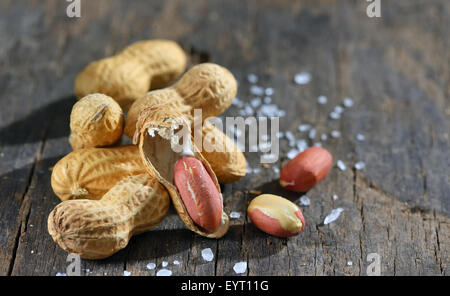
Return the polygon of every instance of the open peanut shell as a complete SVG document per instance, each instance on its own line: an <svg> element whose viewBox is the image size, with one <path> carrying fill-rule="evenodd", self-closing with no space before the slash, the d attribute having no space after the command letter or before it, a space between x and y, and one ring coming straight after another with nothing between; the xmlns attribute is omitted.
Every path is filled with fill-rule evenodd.
<svg viewBox="0 0 450 296"><path fill-rule="evenodd" d="M221 191L217 178L209 163L201 154L190 138L191 132L189 119L183 114L172 109L169 105L154 105L141 111L138 120L136 132L134 136L135 143L138 144L139 150L142 160L148 171L151 175L155 175L159 182L165 186L171 197L174 206L178 214L181 219L189 229L198 234L210 238L220 238L229 230L229 219L226 213L222 211L221 222L217 230L213 233L209 233L197 226L189 215L185 206L174 183L174 167L177 161L184 156L185 151L174 149L174 145L180 144L179 137L182 128L189 137L184 137L184 140L188 139L188 143L184 143L184 147L189 146L190 151L194 157L201 161L220 193Z"/></svg>

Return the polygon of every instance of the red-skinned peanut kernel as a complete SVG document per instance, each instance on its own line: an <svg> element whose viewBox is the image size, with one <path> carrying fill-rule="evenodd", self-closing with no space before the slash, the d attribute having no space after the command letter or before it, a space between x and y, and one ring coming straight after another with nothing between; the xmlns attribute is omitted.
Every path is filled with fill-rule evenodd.
<svg viewBox="0 0 450 296"><path fill-rule="evenodd" d="M308 191L327 176L332 166L333 158L331 154L325 149L321 147L311 147L297 155L295 158L290 161L282 168L280 176L280 185L288 190L296 192L304 192Z"/></svg>
<svg viewBox="0 0 450 296"><path fill-rule="evenodd" d="M176 162L174 169L174 182L189 215L194 222L208 232L212 233L216 231L220 224L222 213L222 199L218 189L200 160L190 156L184 156Z"/></svg>
<svg viewBox="0 0 450 296"><path fill-rule="evenodd" d="M298 206L286 199L275 195L267 194L263 194L252 200L248 207L247 212L248 215L254 225L261 230L269 234L280 237L288 237L297 235L304 230L305 223L304 218L300 209Z"/></svg>

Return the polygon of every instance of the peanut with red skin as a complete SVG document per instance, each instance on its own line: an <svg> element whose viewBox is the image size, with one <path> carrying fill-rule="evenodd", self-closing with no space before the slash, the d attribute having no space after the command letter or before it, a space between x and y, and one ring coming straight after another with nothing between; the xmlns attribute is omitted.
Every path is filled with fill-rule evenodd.
<svg viewBox="0 0 450 296"><path fill-rule="evenodd" d="M211 178L201 162L194 157L186 156L177 161L174 170L174 183L178 190L190 217L196 224L211 233L216 231L219 225L222 214L222 200L220 194Z"/></svg>
<svg viewBox="0 0 450 296"><path fill-rule="evenodd" d="M308 191L327 176L332 166L333 158L331 154L325 149L321 147L311 147L297 155L297 156L286 164L282 169L280 175L280 185L288 190L296 192L304 192Z"/></svg>

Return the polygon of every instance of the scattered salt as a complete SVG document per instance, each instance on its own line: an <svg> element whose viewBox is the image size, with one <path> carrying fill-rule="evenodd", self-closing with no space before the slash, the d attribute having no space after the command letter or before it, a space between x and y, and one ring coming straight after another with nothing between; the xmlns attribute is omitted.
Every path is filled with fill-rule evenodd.
<svg viewBox="0 0 450 296"><path fill-rule="evenodd" d="M322 105L327 103L327 97L322 95L317 98L317 101L319 104L323 104Z"/></svg>
<svg viewBox="0 0 450 296"><path fill-rule="evenodd" d="M360 141L364 141L365 140L365 136L361 134L357 134L356 137L357 140Z"/></svg>
<svg viewBox="0 0 450 296"><path fill-rule="evenodd" d="M357 170L361 170L365 168L365 163L361 161L360 161L356 163L355 162L354 168Z"/></svg>
<svg viewBox="0 0 450 296"><path fill-rule="evenodd" d="M308 148L308 144L307 144L306 140L302 139L300 139L296 142L296 146L299 152L303 152L304 151Z"/></svg>
<svg viewBox="0 0 450 296"><path fill-rule="evenodd" d="M58 272L57 274L56 272L56 276L67 276L67 274L66 273L62 273Z"/></svg>
<svg viewBox="0 0 450 296"><path fill-rule="evenodd" d="M346 170L346 166L343 161L339 160L337 162L337 166L341 171L345 171Z"/></svg>
<svg viewBox="0 0 450 296"><path fill-rule="evenodd" d="M247 262L239 262L234 265L233 270L234 270L236 274L241 274L246 272L247 266Z"/></svg>
<svg viewBox="0 0 450 296"><path fill-rule="evenodd" d="M335 130L333 130L330 135L334 138L338 138L342 135L341 134L339 131Z"/></svg>
<svg viewBox="0 0 450 296"><path fill-rule="evenodd" d="M276 135L277 138L281 138L284 137L284 133L282 132L277 132Z"/></svg>
<svg viewBox="0 0 450 296"><path fill-rule="evenodd" d="M123 273L124 276L130 276L131 274L131 272L130 271L126 271L126 269Z"/></svg>
<svg viewBox="0 0 450 296"><path fill-rule="evenodd" d="M238 98L236 96L232 102L232 105L236 106L240 108L242 108L244 105L244 103Z"/></svg>
<svg viewBox="0 0 450 296"><path fill-rule="evenodd" d="M258 112L259 117L260 116L264 116L273 117L279 116L281 110L278 109L277 105L273 104L266 104L262 105Z"/></svg>
<svg viewBox="0 0 450 296"><path fill-rule="evenodd" d="M163 261L162 263L162 267L166 267L168 264L168 262L167 261Z"/></svg>
<svg viewBox="0 0 450 296"><path fill-rule="evenodd" d="M294 134L290 131L286 131L285 134L286 139L288 139L290 141L295 141L295 138Z"/></svg>
<svg viewBox="0 0 450 296"><path fill-rule="evenodd" d="M341 208L336 208L338 209L333 209L329 215L325 217L324 224L325 225L329 224L337 220L343 211L345 209Z"/></svg>
<svg viewBox="0 0 450 296"><path fill-rule="evenodd" d="M173 263L175 265L180 265L180 262L178 260L174 260Z"/></svg>
<svg viewBox="0 0 450 296"><path fill-rule="evenodd" d="M274 166L274 167L271 168L273 169L274 173L279 174L280 173L280 169L279 168Z"/></svg>
<svg viewBox="0 0 450 296"><path fill-rule="evenodd" d="M291 159L295 158L298 154L300 152L296 149L292 149L287 153L287 157L290 159Z"/></svg>
<svg viewBox="0 0 450 296"><path fill-rule="evenodd" d="M301 85L308 84L311 80L311 75L307 72L303 72L296 74L294 77L294 82L299 85Z"/></svg>
<svg viewBox="0 0 450 296"><path fill-rule="evenodd" d="M250 73L249 75L248 73L247 80L251 83L257 83L258 81L258 76L254 74Z"/></svg>
<svg viewBox="0 0 450 296"><path fill-rule="evenodd" d="M337 196L339 195L333 194L333 200L336 200L334 201L338 200L339 197Z"/></svg>
<svg viewBox="0 0 450 296"><path fill-rule="evenodd" d="M278 156L274 154L265 154L261 155L261 161L263 161L263 163L268 163L275 162L278 158ZM256 171L256 167L254 170L254 172L255 173L258 173L256 172L255 171ZM260 170L257 171L259 172Z"/></svg>
<svg viewBox="0 0 450 296"><path fill-rule="evenodd" d="M170 276L172 275L172 271L171 271L167 269L160 269L156 274L156 276Z"/></svg>
<svg viewBox="0 0 450 296"><path fill-rule="evenodd" d="M334 112L331 112L329 116L330 116L331 119L338 119L340 118L340 114L333 111Z"/></svg>
<svg viewBox="0 0 450 296"><path fill-rule="evenodd" d="M149 263L146 265L147 269L152 270L156 268L156 264L154 263Z"/></svg>
<svg viewBox="0 0 450 296"><path fill-rule="evenodd" d="M301 124L298 128L298 129L300 132L304 132L310 130L311 126L312 125L306 124Z"/></svg>
<svg viewBox="0 0 450 296"><path fill-rule="evenodd" d="M354 104L353 100L351 98L347 97L345 99L344 97L343 103L345 107L349 108L353 106Z"/></svg>
<svg viewBox="0 0 450 296"><path fill-rule="evenodd" d="M320 147L322 146L322 143L321 142L317 142L313 144L313 146Z"/></svg>
<svg viewBox="0 0 450 296"><path fill-rule="evenodd" d="M322 141L326 141L328 137L327 134L326 135L325 133L321 135L321 139Z"/></svg>
<svg viewBox="0 0 450 296"><path fill-rule="evenodd" d="M334 108L334 112L340 114L342 114L344 112L344 108L341 106L337 106Z"/></svg>
<svg viewBox="0 0 450 296"><path fill-rule="evenodd" d="M264 94L264 88L259 86L253 85L250 88L250 93L257 96L263 96Z"/></svg>
<svg viewBox="0 0 450 296"><path fill-rule="evenodd" d="M266 96L265 98L264 96L264 102L265 104L269 104L273 101L272 100L270 97Z"/></svg>
<svg viewBox="0 0 450 296"><path fill-rule="evenodd" d="M250 105L246 105L244 109L244 110L246 114L247 115L249 116L254 114L254 110L253 109Z"/></svg>
<svg viewBox="0 0 450 296"><path fill-rule="evenodd" d="M256 108L261 105L262 101L261 98L257 97L253 98L250 102L250 103L253 108Z"/></svg>
<svg viewBox="0 0 450 296"><path fill-rule="evenodd" d="M316 136L316 131L313 127L309 132L308 136L311 140L315 138Z"/></svg>
<svg viewBox="0 0 450 296"><path fill-rule="evenodd" d="M238 212L234 212L234 211L230 213L229 217L232 219L236 219L240 218L240 213Z"/></svg>
<svg viewBox="0 0 450 296"><path fill-rule="evenodd" d="M352 266L353 264L353 262L352 261L348 261L347 264L348 266Z"/></svg>
<svg viewBox="0 0 450 296"><path fill-rule="evenodd" d="M301 197L300 200L300 204L304 206L310 206L310 199L305 195Z"/></svg>
<svg viewBox="0 0 450 296"><path fill-rule="evenodd" d="M214 257L214 255L211 249L209 248L205 248L207 249L203 249L201 253L202 253L202 256L205 261L212 261Z"/></svg>
<svg viewBox="0 0 450 296"><path fill-rule="evenodd" d="M266 88L265 91L265 95L268 96L272 96L274 93L274 89L270 87L268 88Z"/></svg>

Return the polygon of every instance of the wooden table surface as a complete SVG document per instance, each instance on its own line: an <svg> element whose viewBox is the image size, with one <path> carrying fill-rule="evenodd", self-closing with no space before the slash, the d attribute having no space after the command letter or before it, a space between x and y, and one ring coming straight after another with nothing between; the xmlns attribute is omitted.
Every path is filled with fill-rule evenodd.
<svg viewBox="0 0 450 296"><path fill-rule="evenodd" d="M81 1L81 18L66 17L67 1L35 1L1 0L0 8L0 275L53 275L66 272L67 253L53 242L47 231L47 216L59 201L50 187L51 167L71 150L67 140L71 107L74 103L73 86L75 75L93 60L113 54L132 42L144 39L162 38L176 40L190 56L190 65L207 61L217 63L230 69L239 82L238 98L247 102L252 100L246 75L253 72L259 76L258 85L275 89L271 100L287 113L280 120L281 131L292 131L297 139L305 138L311 146L314 142L296 129L301 124L312 124L319 134L340 130L341 138L330 138L322 143L335 157L347 164L347 170L341 171L334 166L329 176L307 194L311 201L311 206L301 206L306 220L306 230L297 237L281 239L264 234L253 226L245 214L248 203L255 195L250 190L280 194L299 204L300 195L285 191L278 184L278 177L273 168L285 164L290 148L286 140L282 138L280 161L267 169L259 163L260 153L246 153L250 166L261 169L259 173L248 175L237 183L223 187L226 212L236 211L242 214L240 218L232 220L229 232L220 240L206 239L188 231L172 209L156 229L133 238L126 249L107 259L98 261L82 260L82 275L123 275L125 269L133 275L154 275L166 260L174 275L234 275L233 265L240 261L248 262L247 275L366 275L368 253L380 254L382 275L448 275L450 266L450 161L449 157L450 105L450 2L446 0L381 0L382 18L369 18L366 14L367 1L255 1ZM346 97L352 98L356 105L345 110L340 119L332 120L328 115ZM345 209L337 221L324 226L324 218L337 206ZM312 78L307 85L296 85L292 79L298 72L309 72ZM200 253L204 248L212 248L214 260L206 263ZM327 95L328 103L322 106L316 102L319 95ZM233 105L224 115L239 115L239 108ZM364 170L355 170L353 166L358 160L366 163ZM149 270L145 267L150 262L157 264L157 269ZM365 135L365 141L354 140L357 133Z"/></svg>

